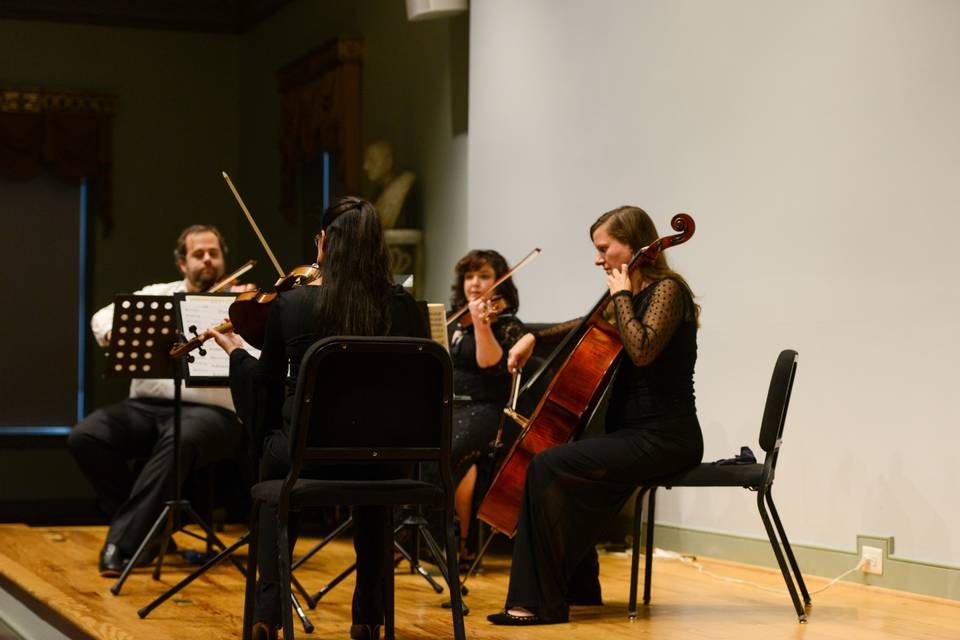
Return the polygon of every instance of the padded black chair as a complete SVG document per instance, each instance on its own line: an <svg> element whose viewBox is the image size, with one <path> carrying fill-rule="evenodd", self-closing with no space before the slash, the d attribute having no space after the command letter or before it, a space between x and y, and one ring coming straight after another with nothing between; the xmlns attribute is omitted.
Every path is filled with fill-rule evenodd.
<svg viewBox="0 0 960 640"><path fill-rule="evenodd" d="M285 590L281 602L290 602L290 553L287 534L288 512L331 505L374 506L421 504L444 509L446 560L452 605L454 638L464 640L463 604L458 584L457 548L453 520L453 490L450 463L452 416L452 362L442 346L428 339L379 337L333 337L315 343L305 354L299 376L291 427L291 468L286 479L261 482L251 490L254 500L244 616L243 639L250 640L257 566L258 512L265 505L274 505L278 511L280 580ZM336 480L303 478L304 463L412 464L419 462L440 463L440 485L409 479L369 480ZM386 638L394 638L393 574L391 570L384 590ZM283 607L283 638L294 638L290 606ZM387 558L393 558L393 528L388 515L385 536Z"/></svg>
<svg viewBox="0 0 960 640"><path fill-rule="evenodd" d="M788 407L797 364L797 351L784 350L779 355L772 375L761 425L759 442L766 455L763 464L735 465L720 465L705 463L684 472L658 479L656 483L641 487L636 499L635 507L629 614L632 618L637 616L637 589L642 506L643 497L649 493L645 557L644 605L650 602L651 575L655 514L655 496L657 487L741 487L757 492L757 505L765 528L800 622L805 623L807 618L805 606L810 607L811 600L793 552L774 504L771 492ZM797 592L797 586L803 597L803 605ZM777 533L782 544L778 543Z"/></svg>

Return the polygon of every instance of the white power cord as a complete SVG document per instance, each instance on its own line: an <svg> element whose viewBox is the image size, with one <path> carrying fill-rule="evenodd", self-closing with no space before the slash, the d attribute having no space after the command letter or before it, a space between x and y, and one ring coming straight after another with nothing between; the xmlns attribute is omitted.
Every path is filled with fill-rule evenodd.
<svg viewBox="0 0 960 640"><path fill-rule="evenodd" d="M784 588L773 588L761 585L745 580L720 575L709 571L692 557L683 555L677 552L664 550L654 547L653 557L670 560L676 560L686 565L697 569L700 573L721 581L749 586L761 590L776 593L783 593ZM860 570L867 563L866 559L861 559L856 566L844 572L822 587L810 592L811 595L820 593L831 587L843 578L852 573Z"/></svg>

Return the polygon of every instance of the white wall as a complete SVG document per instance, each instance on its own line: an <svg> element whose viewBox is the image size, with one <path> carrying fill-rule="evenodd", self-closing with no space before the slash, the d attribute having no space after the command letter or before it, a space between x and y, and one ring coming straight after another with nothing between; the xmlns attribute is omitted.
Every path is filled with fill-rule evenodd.
<svg viewBox="0 0 960 640"><path fill-rule="evenodd" d="M733 455L743 443L754 447L770 370L780 348L797 348L800 362L775 491L781 514L793 541L850 550L858 533L894 535L899 557L960 565L960 522L953 472L960 461L957 411L952 401L960 386L955 364L960 352L952 333L960 310L954 237L960 233L960 3L939 0L699 1L477 0L471 14L468 243L499 248L512 260L539 244L545 254L518 277L525 320L561 320L585 312L603 291L604 277L594 267L586 229L600 213L620 204L638 204L652 214L664 235L673 212L690 211L699 226L691 242L670 251L671 262L688 277L703 307L696 385L707 460ZM762 536L753 500L737 491L668 492L659 509L663 523Z"/></svg>

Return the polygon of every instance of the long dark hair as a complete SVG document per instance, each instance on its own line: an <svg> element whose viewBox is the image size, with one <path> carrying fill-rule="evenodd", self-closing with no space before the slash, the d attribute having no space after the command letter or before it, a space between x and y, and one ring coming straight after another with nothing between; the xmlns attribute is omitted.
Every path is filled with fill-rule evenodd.
<svg viewBox="0 0 960 640"><path fill-rule="evenodd" d="M317 332L323 335L383 335L389 332L391 323L390 300L393 290L388 256L379 215L371 202L355 197L341 197L324 211L321 222L321 231L325 232L321 270L322 282L320 294L314 310Z"/></svg>
<svg viewBox="0 0 960 640"><path fill-rule="evenodd" d="M495 273L495 278L498 279L510 269L504 257L498 252L493 250L472 250L458 261L455 267L455 278L451 288L451 308L454 312L467 304L464 288L465 275L469 272L479 270L485 265L490 265ZM507 305L505 313L516 313L519 306L519 297L517 289L511 277L497 287L495 295L502 295Z"/></svg>

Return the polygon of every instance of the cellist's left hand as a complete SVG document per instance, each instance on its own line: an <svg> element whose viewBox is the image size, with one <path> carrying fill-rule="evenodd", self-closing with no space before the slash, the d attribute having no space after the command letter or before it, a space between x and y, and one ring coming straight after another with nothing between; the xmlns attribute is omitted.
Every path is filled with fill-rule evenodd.
<svg viewBox="0 0 960 640"><path fill-rule="evenodd" d="M607 282L611 296L616 294L621 291L632 291L632 287L629 275L628 264L623 264L621 269L613 268L607 276Z"/></svg>

